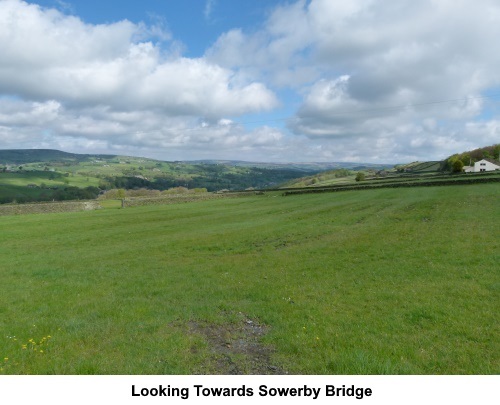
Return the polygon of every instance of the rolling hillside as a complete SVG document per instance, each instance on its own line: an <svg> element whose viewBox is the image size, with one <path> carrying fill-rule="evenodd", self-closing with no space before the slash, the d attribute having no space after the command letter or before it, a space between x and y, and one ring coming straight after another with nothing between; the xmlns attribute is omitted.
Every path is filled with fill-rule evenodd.
<svg viewBox="0 0 500 405"><path fill-rule="evenodd" d="M275 188L292 180L334 168L341 171L343 167L352 168L380 168L380 165L353 163L270 163L218 160L182 161L169 162L133 156L77 154L45 149L31 150L0 150L0 202L22 202L72 199L79 198L93 198L102 191L116 188L131 189L143 188L159 190L181 187L192 189L205 189L210 192L224 189L234 190Z"/></svg>
<svg viewBox="0 0 500 405"><path fill-rule="evenodd" d="M275 187L284 182L314 172L309 168L299 168L283 166L273 168L198 162L167 162L138 157L107 155L91 155L75 154L52 150L1 150L0 155L0 201L4 203L14 201L21 202L43 200L78 198L76 189L83 189L95 194L103 190L118 188L130 189L143 188L161 190L178 187L185 187L190 189L201 188L211 191L224 189L235 190L242 190L250 187L257 188Z"/></svg>

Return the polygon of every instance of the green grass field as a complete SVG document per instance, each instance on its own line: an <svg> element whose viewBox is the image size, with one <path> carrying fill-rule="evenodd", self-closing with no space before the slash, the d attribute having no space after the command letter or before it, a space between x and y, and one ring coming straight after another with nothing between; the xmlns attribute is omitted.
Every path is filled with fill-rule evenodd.
<svg viewBox="0 0 500 405"><path fill-rule="evenodd" d="M0 185L24 186L31 184L35 184L39 186L45 184L50 187L57 186L72 186L79 187L98 186L98 179L94 177L76 176L71 176L65 177L59 172L51 172L36 170L32 170L30 171L12 173L0 173Z"/></svg>
<svg viewBox="0 0 500 405"><path fill-rule="evenodd" d="M500 213L498 184L356 191L283 197L273 194L172 205L102 210L87 212L1 217L0 241L0 374L195 374L283 372L294 374L499 374L500 368ZM267 368L255 368L258 361Z"/></svg>

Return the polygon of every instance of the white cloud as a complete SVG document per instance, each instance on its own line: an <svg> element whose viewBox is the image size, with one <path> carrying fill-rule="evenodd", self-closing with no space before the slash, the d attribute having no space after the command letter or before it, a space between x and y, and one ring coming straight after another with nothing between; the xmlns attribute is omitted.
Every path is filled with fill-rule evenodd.
<svg viewBox="0 0 500 405"><path fill-rule="evenodd" d="M237 28L222 34L214 44L206 52L207 59L222 66L237 70L248 77L259 80L263 80L279 87L289 86L296 87L318 77L317 68L314 63L308 63L309 54L303 52L314 43L314 39L311 35L311 29L308 16L304 11L305 1L298 1L297 3L287 4L277 8L270 15L263 30L248 34Z"/></svg>
<svg viewBox="0 0 500 405"><path fill-rule="evenodd" d="M213 158L215 150L218 158L233 159L235 151L253 159L262 156L268 156L270 152L275 153L283 148L284 136L279 130L267 126L247 132L240 124L228 119L211 121L182 117L172 117L148 110L137 111L117 111L105 106L66 108L53 100L42 103L21 101L14 99L0 99L0 136L4 147L24 147L53 148L76 152L91 148L100 152L127 152L131 154L143 153L144 155L173 160L194 158ZM262 150L268 151L262 155ZM26 135L20 137L19 133Z"/></svg>
<svg viewBox="0 0 500 405"><path fill-rule="evenodd" d="M206 1L203 13L204 15L205 20L207 20L207 21L211 20L213 11L216 4L216 1L214 0L206 0Z"/></svg>
<svg viewBox="0 0 500 405"><path fill-rule="evenodd" d="M312 142L321 141L323 149L336 144L337 158L345 156L345 148L360 148L357 153L365 159L388 159L392 156L427 158L443 157L454 148L471 146L468 127L480 117L488 100L480 97L483 93L500 86L500 54L494 51L496 38L500 38L500 7L495 0L480 0L476 2L429 0L418 2L407 0L394 4L379 0L355 0L349 1L313 0L299 1L276 8L260 32L250 33L234 30L222 35L207 54L210 59L222 65L241 70L251 77L264 78L275 85L296 88L303 94L303 100L295 116L289 120L289 128L297 135L306 135ZM360 139L368 140L379 150L365 149L356 142ZM483 132L476 143L498 142ZM438 101L458 100L452 103Z"/></svg>
<svg viewBox="0 0 500 405"><path fill-rule="evenodd" d="M0 2L0 46L2 53L0 64L0 90L4 93L13 94L26 99L44 100L49 99L85 106L100 104L123 110L157 108L166 114L205 115L215 116L234 115L270 109L277 104L274 94L261 83L240 81L235 73L201 59L190 59L186 58L164 59L160 48L151 42L137 42L133 40L158 30L124 21L106 25L89 25L74 17L64 15L54 10L48 10L16 0Z"/></svg>
<svg viewBox="0 0 500 405"><path fill-rule="evenodd" d="M496 39L500 37L500 6L496 0L437 0L388 2L380 0L302 0L284 3L271 10L263 24L249 32L237 27L220 35L201 58L183 58L179 43L159 16L152 25L133 23L127 20L98 25L86 23L77 17L17 0L2 0L0 4L0 134L3 147L53 147L77 152L86 150L119 151L172 159L216 158L287 161L308 160L333 160L387 162L443 158L455 152L499 142L498 109L494 101L480 96L500 88L500 53L496 52ZM237 119L277 108L295 112L284 129L265 125L247 130ZM204 14L211 18L215 1L206 0Z"/></svg>

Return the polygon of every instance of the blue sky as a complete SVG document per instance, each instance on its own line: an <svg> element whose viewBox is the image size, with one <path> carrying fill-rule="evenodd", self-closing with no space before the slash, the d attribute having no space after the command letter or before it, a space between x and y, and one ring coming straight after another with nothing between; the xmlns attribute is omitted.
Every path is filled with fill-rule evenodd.
<svg viewBox="0 0 500 405"><path fill-rule="evenodd" d="M280 1L276 0L254 0L250 1L232 0L189 0L185 1L173 0L157 0L121 1L105 0L101 1L89 0L61 1L57 0L30 1L30 3L58 9L66 13L78 16L88 23L99 24L105 24L126 19L135 23L162 24L164 29L172 33L174 37L185 45L184 54L191 57L200 57L211 44L216 41L220 34L234 28L242 28L249 31L258 29L259 25Z"/></svg>
<svg viewBox="0 0 500 405"><path fill-rule="evenodd" d="M97 1L89 0L1 0L0 5L0 136L1 148L51 148L83 153L110 153L146 156L164 160L223 159L286 162L311 161L346 161L388 163L441 159L454 153L500 142L500 121L499 117L500 59L495 38L500 37L500 6L496 0L458 0L398 1L398 8L382 0L189 0Z"/></svg>

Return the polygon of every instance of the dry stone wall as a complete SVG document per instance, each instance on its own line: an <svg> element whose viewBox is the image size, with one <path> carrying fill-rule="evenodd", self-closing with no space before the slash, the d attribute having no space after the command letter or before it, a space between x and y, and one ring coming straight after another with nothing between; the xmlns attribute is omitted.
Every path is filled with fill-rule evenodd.
<svg viewBox="0 0 500 405"><path fill-rule="evenodd" d="M54 202L30 204L10 204L0 205L0 216L11 215L38 214L43 213L73 212L86 211L100 209L101 207L97 201L72 201L68 202Z"/></svg>

